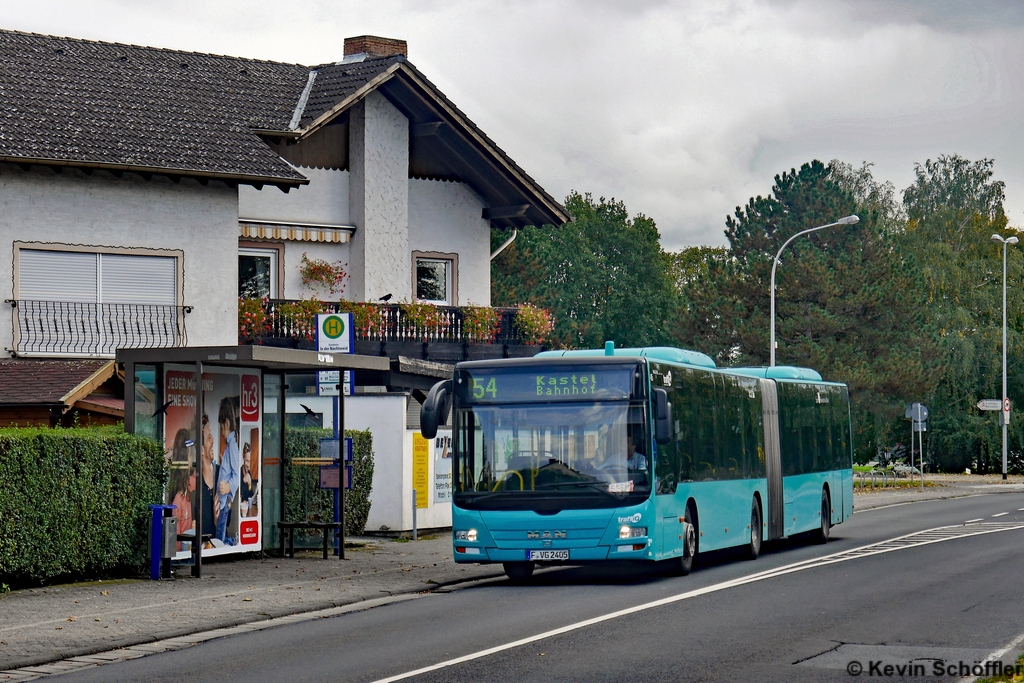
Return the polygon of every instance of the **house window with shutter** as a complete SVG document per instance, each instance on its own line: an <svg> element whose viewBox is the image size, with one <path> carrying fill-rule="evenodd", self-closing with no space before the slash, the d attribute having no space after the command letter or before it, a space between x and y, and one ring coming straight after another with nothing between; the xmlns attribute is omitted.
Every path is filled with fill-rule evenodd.
<svg viewBox="0 0 1024 683"><path fill-rule="evenodd" d="M16 245L15 298L15 328L16 352L23 355L112 356L118 348L182 346L184 334L183 311L179 304L181 253L152 250L119 250L87 251L60 245Z"/></svg>

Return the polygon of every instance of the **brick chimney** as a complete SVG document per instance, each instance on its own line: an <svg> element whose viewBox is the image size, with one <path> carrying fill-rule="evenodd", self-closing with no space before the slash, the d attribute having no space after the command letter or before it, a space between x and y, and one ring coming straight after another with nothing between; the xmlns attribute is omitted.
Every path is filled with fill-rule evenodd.
<svg viewBox="0 0 1024 683"><path fill-rule="evenodd" d="M366 35L353 37L344 39L344 56L363 53L370 57L387 57L399 55L407 57L407 42L403 40Z"/></svg>

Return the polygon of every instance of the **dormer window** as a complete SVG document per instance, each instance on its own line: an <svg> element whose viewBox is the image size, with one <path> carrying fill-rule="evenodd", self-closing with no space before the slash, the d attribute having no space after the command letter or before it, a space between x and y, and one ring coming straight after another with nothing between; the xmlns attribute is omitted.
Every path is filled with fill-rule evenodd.
<svg viewBox="0 0 1024 683"><path fill-rule="evenodd" d="M450 306L457 305L457 254L426 252L413 252L414 270L415 279L414 284L414 297L416 301Z"/></svg>

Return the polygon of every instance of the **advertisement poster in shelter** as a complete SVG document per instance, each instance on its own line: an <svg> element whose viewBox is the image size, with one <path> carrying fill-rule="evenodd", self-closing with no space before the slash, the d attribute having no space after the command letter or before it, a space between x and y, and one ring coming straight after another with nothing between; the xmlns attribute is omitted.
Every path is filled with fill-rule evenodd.
<svg viewBox="0 0 1024 683"><path fill-rule="evenodd" d="M164 371L164 417L165 451L168 459L169 475L164 502L177 506L173 513L177 519L179 535L196 536L193 502L198 494L202 497L202 535L208 537L203 546L203 557L258 550L262 547L260 509L261 399L261 378L259 370L235 368L210 368L202 377L203 404L200 439L195 438L196 409L195 372L187 366L168 366ZM187 558L191 552L191 541L183 540L178 543L178 558Z"/></svg>
<svg viewBox="0 0 1024 683"><path fill-rule="evenodd" d="M432 443L434 470L434 503L452 503L452 431L439 429Z"/></svg>

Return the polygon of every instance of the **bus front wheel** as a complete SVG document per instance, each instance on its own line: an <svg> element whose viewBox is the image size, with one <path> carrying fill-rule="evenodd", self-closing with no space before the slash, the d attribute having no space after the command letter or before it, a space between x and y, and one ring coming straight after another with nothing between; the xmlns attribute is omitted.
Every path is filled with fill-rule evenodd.
<svg viewBox="0 0 1024 683"><path fill-rule="evenodd" d="M535 566L533 562L509 562L503 563L503 569L510 580L514 582L522 582L528 580L533 574Z"/></svg>
<svg viewBox="0 0 1024 683"><path fill-rule="evenodd" d="M756 560L759 556L762 540L762 536L761 532L762 528L761 515L760 507L756 498L752 502L750 529L750 541L747 550L748 559L752 560Z"/></svg>
<svg viewBox="0 0 1024 683"><path fill-rule="evenodd" d="M816 533L816 539L818 543L825 544L828 542L831 523L831 510L829 494L827 490L823 490L822 494L821 509L821 522L819 530Z"/></svg>
<svg viewBox="0 0 1024 683"><path fill-rule="evenodd" d="M692 507L688 505L685 512L684 517L685 522L683 539L684 543L684 549L683 556L676 559L678 573L683 576L687 575L691 572L694 560L698 550L698 541L699 535L696 522L696 515Z"/></svg>

